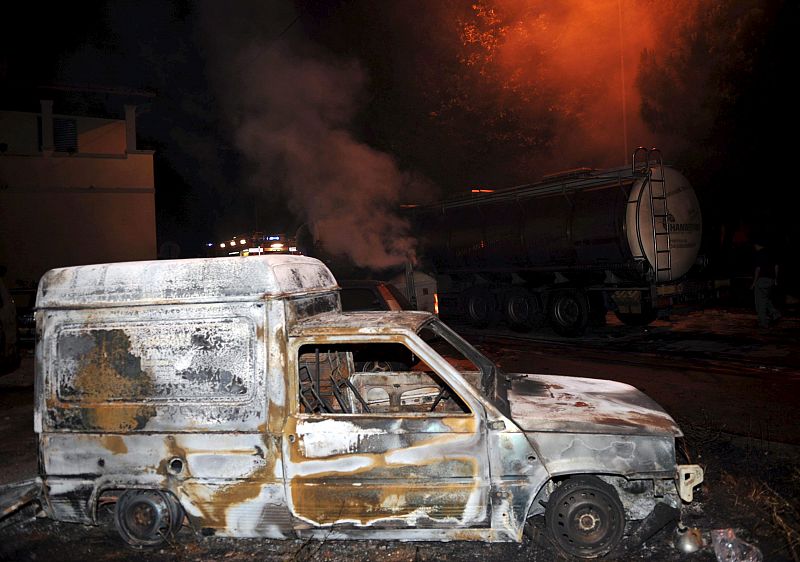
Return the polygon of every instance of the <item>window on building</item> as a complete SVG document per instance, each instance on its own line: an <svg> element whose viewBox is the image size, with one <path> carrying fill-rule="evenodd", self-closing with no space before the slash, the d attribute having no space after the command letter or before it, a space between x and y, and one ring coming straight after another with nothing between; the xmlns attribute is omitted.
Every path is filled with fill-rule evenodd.
<svg viewBox="0 0 800 562"><path fill-rule="evenodd" d="M73 153L78 151L78 144L77 123L75 119L63 118L54 118L53 123L54 143L55 151L60 152L68 152Z"/></svg>

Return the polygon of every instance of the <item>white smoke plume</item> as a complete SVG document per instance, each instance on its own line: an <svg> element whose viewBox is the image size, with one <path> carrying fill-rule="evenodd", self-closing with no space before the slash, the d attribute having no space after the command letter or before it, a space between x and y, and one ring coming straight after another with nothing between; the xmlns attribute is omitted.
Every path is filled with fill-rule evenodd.
<svg viewBox="0 0 800 562"><path fill-rule="evenodd" d="M252 165L252 183L263 188L283 190L288 198L291 212L308 223L310 229L322 242L327 252L348 255L356 265L376 269L398 265L414 257L415 240L409 233L409 224L397 214L401 196L409 190L419 190L419 182L410 175L402 173L392 157L359 141L350 130L366 78L357 62L338 60L313 48L281 38L266 38L244 32L232 39L211 41L216 48L218 89L222 91L222 100L233 129L236 146Z"/></svg>

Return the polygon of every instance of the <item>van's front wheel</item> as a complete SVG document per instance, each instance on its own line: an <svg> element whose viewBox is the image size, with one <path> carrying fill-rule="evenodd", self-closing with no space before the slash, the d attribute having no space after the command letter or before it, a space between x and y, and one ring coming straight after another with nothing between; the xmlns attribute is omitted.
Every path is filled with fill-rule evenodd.
<svg viewBox="0 0 800 562"><path fill-rule="evenodd" d="M577 476L564 481L551 495L547 504L545 514L545 524L547 531L555 546L567 555L583 558L594 558L606 555L620 543L623 535L625 520L625 512L618 495L613 487L594 476Z"/></svg>
<svg viewBox="0 0 800 562"><path fill-rule="evenodd" d="M184 515L181 507L177 500L169 493L151 490L127 490L122 494L117 502L114 515L116 528L124 541L133 548L138 548L159 546L164 543L178 531L182 524Z"/></svg>

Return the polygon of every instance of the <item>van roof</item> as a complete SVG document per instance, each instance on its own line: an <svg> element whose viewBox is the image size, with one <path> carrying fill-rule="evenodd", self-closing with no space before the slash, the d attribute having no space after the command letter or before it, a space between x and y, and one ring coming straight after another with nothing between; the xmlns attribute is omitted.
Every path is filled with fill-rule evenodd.
<svg viewBox="0 0 800 562"><path fill-rule="evenodd" d="M50 270L43 276L38 288L37 308L73 308L215 302L236 300L245 301L331 291L338 288L335 278L323 263L313 258L293 255L259 256L125 262L68 267Z"/></svg>

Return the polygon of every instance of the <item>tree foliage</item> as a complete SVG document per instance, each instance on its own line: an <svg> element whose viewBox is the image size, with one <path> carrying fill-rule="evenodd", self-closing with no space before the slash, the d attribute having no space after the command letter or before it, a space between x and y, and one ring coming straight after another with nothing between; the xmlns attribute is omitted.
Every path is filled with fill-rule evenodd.
<svg viewBox="0 0 800 562"><path fill-rule="evenodd" d="M791 64L790 21L797 23L797 9L786 2L749 0L703 3L684 0L678 12L684 16L676 20L674 28L661 30L657 47L642 53L637 83L642 95L642 117L655 132L679 139L684 163L706 179L730 171L740 177L743 163L751 167L769 157L768 140L775 137L775 124L787 110L797 115L788 96L786 73L781 70Z"/></svg>

